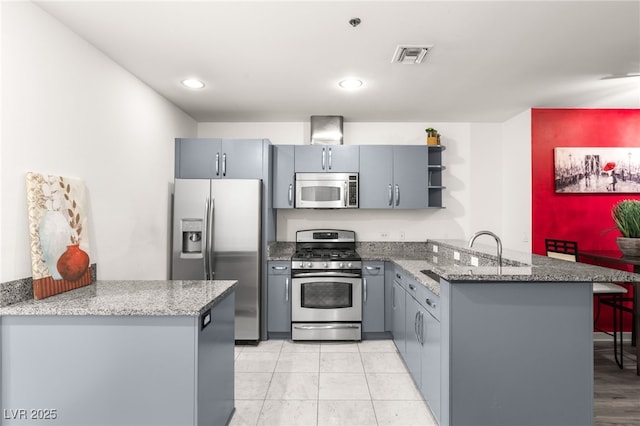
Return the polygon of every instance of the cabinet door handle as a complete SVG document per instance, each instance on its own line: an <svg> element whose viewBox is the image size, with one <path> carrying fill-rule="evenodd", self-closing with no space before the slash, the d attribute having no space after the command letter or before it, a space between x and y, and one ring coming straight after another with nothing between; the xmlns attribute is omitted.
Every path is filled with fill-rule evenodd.
<svg viewBox="0 0 640 426"><path fill-rule="evenodd" d="M288 195L288 203L291 207L292 204L293 198L293 185L291 184L289 184Z"/></svg>
<svg viewBox="0 0 640 426"><path fill-rule="evenodd" d="M272 270L276 270L281 271L286 270L289 268L286 266L272 266Z"/></svg>
<svg viewBox="0 0 640 426"><path fill-rule="evenodd" d="M222 171L223 176L226 176L226 153L223 153Z"/></svg>
<svg viewBox="0 0 640 426"><path fill-rule="evenodd" d="M286 278L285 281L285 301L289 302L289 278Z"/></svg>
<svg viewBox="0 0 640 426"><path fill-rule="evenodd" d="M216 153L215 165L216 171L216 176L219 176L219 153Z"/></svg>
<svg viewBox="0 0 640 426"><path fill-rule="evenodd" d="M329 148L328 151L329 155L328 156L328 169L331 170L332 168L332 148Z"/></svg>
<svg viewBox="0 0 640 426"><path fill-rule="evenodd" d="M363 278L363 287L364 295L363 300L365 304L367 301L367 279L365 278Z"/></svg>
<svg viewBox="0 0 640 426"><path fill-rule="evenodd" d="M425 302L426 302L427 305L434 308L435 310L436 306L436 303L431 300L432 299L426 298Z"/></svg>
<svg viewBox="0 0 640 426"><path fill-rule="evenodd" d="M390 183L388 186L388 205L391 206L392 206L393 202L393 193L392 186Z"/></svg>
<svg viewBox="0 0 640 426"><path fill-rule="evenodd" d="M424 345L424 313L421 312L421 330L420 334L421 338L421 344Z"/></svg>
<svg viewBox="0 0 640 426"><path fill-rule="evenodd" d="M365 269L368 271L379 271L380 269L381 268L377 266L373 267L375 266L365 266Z"/></svg>
<svg viewBox="0 0 640 426"><path fill-rule="evenodd" d="M400 198L400 193L399 186L397 183L395 186L395 206L399 206Z"/></svg>
<svg viewBox="0 0 640 426"><path fill-rule="evenodd" d="M326 150L323 146L322 151L322 170L325 170L326 164Z"/></svg>
<svg viewBox="0 0 640 426"><path fill-rule="evenodd" d="M419 312L417 311L415 315L414 322L414 334L417 340L419 341L418 330L418 324Z"/></svg>
<svg viewBox="0 0 640 426"><path fill-rule="evenodd" d="M414 285L410 284L409 283L409 288L411 291L415 291L416 289Z"/></svg>
<svg viewBox="0 0 640 426"><path fill-rule="evenodd" d="M396 307L396 296L395 287L396 286L392 287L392 307L395 311Z"/></svg>

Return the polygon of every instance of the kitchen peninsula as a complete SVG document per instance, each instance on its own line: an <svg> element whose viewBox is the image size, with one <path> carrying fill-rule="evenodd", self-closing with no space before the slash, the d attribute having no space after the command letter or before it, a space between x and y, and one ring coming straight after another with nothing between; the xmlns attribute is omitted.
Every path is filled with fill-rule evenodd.
<svg viewBox="0 0 640 426"><path fill-rule="evenodd" d="M225 424L234 411L234 370L233 366L235 289L236 281L98 281L91 285L40 300L28 300L0 308L0 352L2 424L103 425L176 425Z"/></svg>
<svg viewBox="0 0 640 426"><path fill-rule="evenodd" d="M422 242L390 243L386 242L358 242L355 247L366 269L368 262L384 265L384 297L380 299L370 297L368 301L384 300L370 310L379 314L384 310L384 331L388 337L392 337L408 371L440 425L593 425L593 301L592 282L639 282L640 274L524 253L504 252L502 268L498 269L495 244L470 248L464 240L429 241ZM291 255L291 243L282 242L270 247L269 260L282 263ZM368 290L372 295L383 282L370 280ZM364 303L363 314L370 308ZM363 329L368 319L363 315Z"/></svg>
<svg viewBox="0 0 640 426"><path fill-rule="evenodd" d="M469 249L465 241L427 241L422 259L399 258L394 261L395 273L407 278L395 292L406 291L406 318L413 317L415 311L428 312L431 307L423 295L425 291L429 292L438 323L435 329L418 325L418 342L423 355L430 345L438 348L436 355L422 359L422 379L425 380L424 369L434 362L439 363L440 383L436 410L440 411L440 425L542 425L546 424L593 425L593 297L592 282L640 282L640 275L621 271L530 254L514 253L504 259L501 271L496 265L495 246L488 245L485 250ZM411 362L412 335L408 321L406 327L406 361ZM410 282L418 289L417 295L410 288ZM431 332L421 335L424 328Z"/></svg>

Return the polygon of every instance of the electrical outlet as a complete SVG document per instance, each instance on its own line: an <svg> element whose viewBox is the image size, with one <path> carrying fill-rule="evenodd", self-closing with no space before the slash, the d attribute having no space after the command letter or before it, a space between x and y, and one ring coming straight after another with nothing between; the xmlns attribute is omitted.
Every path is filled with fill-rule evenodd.
<svg viewBox="0 0 640 426"><path fill-rule="evenodd" d="M438 253L438 247L437 245L433 245L432 247L432 251L435 253Z"/></svg>
<svg viewBox="0 0 640 426"><path fill-rule="evenodd" d="M402 230L399 234L399 239L400 241L404 241L405 239L405 232L403 231Z"/></svg>
<svg viewBox="0 0 640 426"><path fill-rule="evenodd" d="M438 257L437 256L433 256L432 259L432 263L436 263L437 265L438 261Z"/></svg>
<svg viewBox="0 0 640 426"><path fill-rule="evenodd" d="M471 257L471 265L474 266L478 267L479 266L479 262L478 257L472 256Z"/></svg>
<svg viewBox="0 0 640 426"><path fill-rule="evenodd" d="M379 235L380 239L385 240L387 240L389 237L389 233L387 232L381 232Z"/></svg>
<svg viewBox="0 0 640 426"><path fill-rule="evenodd" d="M454 256L454 260L460 260L460 253L458 251L454 251L453 256Z"/></svg>

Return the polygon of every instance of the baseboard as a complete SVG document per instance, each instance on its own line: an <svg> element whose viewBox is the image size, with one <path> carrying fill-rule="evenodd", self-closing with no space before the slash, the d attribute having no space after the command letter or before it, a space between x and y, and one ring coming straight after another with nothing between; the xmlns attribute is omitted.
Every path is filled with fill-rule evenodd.
<svg viewBox="0 0 640 426"><path fill-rule="evenodd" d="M611 341L613 340L613 336L608 334L604 332L594 332L593 335L593 341L596 342ZM630 332L623 332L623 342L627 342L630 343L631 341L632 333Z"/></svg>

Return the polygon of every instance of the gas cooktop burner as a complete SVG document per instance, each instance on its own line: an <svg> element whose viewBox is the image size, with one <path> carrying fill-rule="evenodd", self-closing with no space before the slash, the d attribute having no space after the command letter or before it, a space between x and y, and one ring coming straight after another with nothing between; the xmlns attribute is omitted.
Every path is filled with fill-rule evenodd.
<svg viewBox="0 0 640 426"><path fill-rule="evenodd" d="M324 249L304 249L296 252L293 257L294 259L315 260L328 260L338 259L345 260L359 260L360 256L353 250Z"/></svg>

